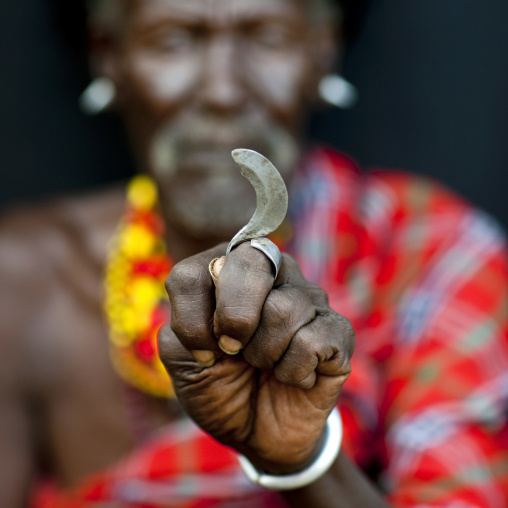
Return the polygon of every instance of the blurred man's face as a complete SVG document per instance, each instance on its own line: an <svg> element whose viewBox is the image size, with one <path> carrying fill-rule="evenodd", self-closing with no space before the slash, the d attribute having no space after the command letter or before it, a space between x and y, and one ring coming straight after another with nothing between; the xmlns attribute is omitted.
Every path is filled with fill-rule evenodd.
<svg viewBox="0 0 508 508"><path fill-rule="evenodd" d="M239 174L230 156L231 149L240 148L255 149L270 158L287 180L299 154L299 136L306 104L316 81L315 25L310 22L306 0L131 0L126 6L114 58L119 95L118 106L124 116L140 164L152 174L159 184L164 215L169 224L188 235L198 238L204 236L227 239L246 223L253 211L255 200L251 187Z"/></svg>

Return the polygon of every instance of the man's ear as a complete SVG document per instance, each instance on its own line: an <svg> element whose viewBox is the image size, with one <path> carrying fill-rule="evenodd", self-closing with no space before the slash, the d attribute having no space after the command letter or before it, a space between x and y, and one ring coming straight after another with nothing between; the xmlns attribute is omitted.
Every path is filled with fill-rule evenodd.
<svg viewBox="0 0 508 508"><path fill-rule="evenodd" d="M342 56L342 32L340 24L337 20L324 20L316 25L312 33L311 59L313 67L312 79L310 83L309 96L312 101L316 102L319 96L318 91L319 84L323 77L331 73L336 73L339 69Z"/></svg>
<svg viewBox="0 0 508 508"><path fill-rule="evenodd" d="M90 71L92 78L107 78L111 80L118 93L121 89L121 70L119 66L120 59L118 53L119 49L118 40L115 34L94 26L89 26L88 31L88 50Z"/></svg>

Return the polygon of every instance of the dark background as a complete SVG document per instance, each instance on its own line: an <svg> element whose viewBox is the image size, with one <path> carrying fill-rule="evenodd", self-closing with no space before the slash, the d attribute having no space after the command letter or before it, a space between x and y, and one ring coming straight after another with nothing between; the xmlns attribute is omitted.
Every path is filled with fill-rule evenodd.
<svg viewBox="0 0 508 508"><path fill-rule="evenodd" d="M508 227L508 99L508 2L504 0L373 0L361 31L344 56L344 75L359 88L361 101L352 111L331 110L319 116L315 133L318 138L352 154L364 165L403 168L438 178L493 214ZM133 171L125 141L114 117L84 118L77 109L77 97L88 81L82 57L66 41L79 38L75 25L64 35L55 21L50 0L17 0L0 2L0 158L1 164L0 207L91 187L128 176Z"/></svg>

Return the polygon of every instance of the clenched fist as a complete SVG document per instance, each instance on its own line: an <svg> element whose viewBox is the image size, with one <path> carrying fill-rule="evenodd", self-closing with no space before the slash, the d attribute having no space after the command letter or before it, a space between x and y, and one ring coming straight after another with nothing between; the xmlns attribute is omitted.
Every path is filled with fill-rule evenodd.
<svg viewBox="0 0 508 508"><path fill-rule="evenodd" d="M319 452L325 423L351 370L350 361L354 347L354 333L349 321L329 308L327 296L323 290L305 280L296 262L285 254L278 277L274 280L272 264L263 253L243 242L229 254L215 287L208 270L209 261L225 253L226 246L222 245L182 261L174 267L166 283L172 309L172 322L161 331L159 342L161 358L172 378L177 396L188 415L217 440L245 455L256 466L271 474L291 473L305 468Z"/></svg>

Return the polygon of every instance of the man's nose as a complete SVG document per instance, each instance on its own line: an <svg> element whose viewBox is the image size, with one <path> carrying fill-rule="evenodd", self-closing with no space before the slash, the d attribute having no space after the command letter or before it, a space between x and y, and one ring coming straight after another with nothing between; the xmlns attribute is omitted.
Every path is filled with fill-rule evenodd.
<svg viewBox="0 0 508 508"><path fill-rule="evenodd" d="M205 52L203 65L201 89L202 100L207 107L219 112L228 112L240 108L244 103L246 96L246 92L241 72L242 64L238 58L238 46L233 37L225 35L218 35L209 41L208 51Z"/></svg>

